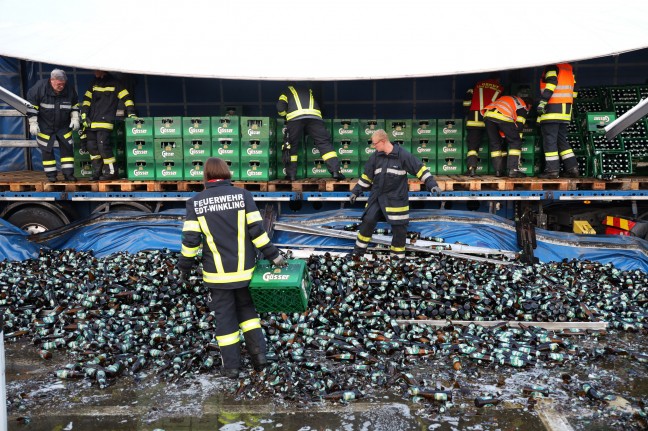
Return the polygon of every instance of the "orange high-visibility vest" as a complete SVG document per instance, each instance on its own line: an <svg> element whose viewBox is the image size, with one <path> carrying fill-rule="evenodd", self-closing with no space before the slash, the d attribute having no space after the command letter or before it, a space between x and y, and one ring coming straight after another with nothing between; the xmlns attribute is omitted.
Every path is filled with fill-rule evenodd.
<svg viewBox="0 0 648 431"><path fill-rule="evenodd" d="M573 103L574 89L575 80L571 64L566 63L557 64L558 72L558 82L551 97L548 102L550 104ZM546 86L545 82L541 80L540 87L540 92L542 93Z"/></svg>
<svg viewBox="0 0 648 431"><path fill-rule="evenodd" d="M486 106L481 112L485 117L490 116L485 113L491 110L497 110L500 115L490 115L495 118L499 118L503 120L516 122L518 117L517 111L521 108L526 108L526 103L520 98L516 96L504 96Z"/></svg>

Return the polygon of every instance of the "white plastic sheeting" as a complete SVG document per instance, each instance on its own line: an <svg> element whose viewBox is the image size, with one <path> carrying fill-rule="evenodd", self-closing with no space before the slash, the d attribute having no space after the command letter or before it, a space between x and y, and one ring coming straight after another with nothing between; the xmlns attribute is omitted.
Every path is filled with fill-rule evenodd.
<svg viewBox="0 0 648 431"><path fill-rule="evenodd" d="M0 0L0 55L70 67L173 76L279 80L348 80L434 76L513 69L606 56L648 47L648 4L645 0L615 1L587 1L547 0L540 2L465 0L443 1L424 0L374 1L348 0L309 1L305 0L195 0L191 1L143 0L113 0L109 1L67 0L60 2L37 0Z"/></svg>

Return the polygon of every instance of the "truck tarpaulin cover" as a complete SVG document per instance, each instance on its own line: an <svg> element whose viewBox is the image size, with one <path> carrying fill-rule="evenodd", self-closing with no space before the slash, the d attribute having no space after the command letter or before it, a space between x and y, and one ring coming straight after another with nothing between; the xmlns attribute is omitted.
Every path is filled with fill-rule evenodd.
<svg viewBox="0 0 648 431"><path fill-rule="evenodd" d="M451 2L413 0L391 1L361 1L331 0L323 2L296 0L242 0L221 2L198 0L188 3L166 0L114 0L107 2L68 0L64 2L0 0L0 55L69 67L172 76L277 80L344 80L438 76L524 68L612 55L648 47L648 2L636 0L620 2L546 0L542 2L456 0ZM512 31L504 41L497 39L499 24Z"/></svg>
<svg viewBox="0 0 648 431"><path fill-rule="evenodd" d="M181 234L185 214L184 210L170 210L155 214L123 212L118 215L100 215L70 226L30 237L33 243L19 242L17 247L11 240L1 241L0 256L13 260L21 260L38 256L38 243L47 248L61 249L92 250L98 258L122 251L133 253L143 250L164 249L180 252ZM538 247L534 254L543 262L577 259L611 263L620 269L629 270L639 269L648 272L648 241L626 236L590 236L546 231L537 229ZM514 251L519 251L513 223L496 215L437 210L411 211L412 220L407 230L420 232L422 236L435 236L444 238L445 242L452 243L458 242L472 246ZM324 226L342 228L346 225L359 222L361 212L357 210L340 210L305 216L281 216L278 221L314 227ZM276 244L297 244L314 247L320 245L352 247L355 242L351 240L292 233L276 230L272 239ZM5 223L5 229L22 239L20 232ZM19 254L17 248L26 250ZM377 227L389 227L382 223Z"/></svg>

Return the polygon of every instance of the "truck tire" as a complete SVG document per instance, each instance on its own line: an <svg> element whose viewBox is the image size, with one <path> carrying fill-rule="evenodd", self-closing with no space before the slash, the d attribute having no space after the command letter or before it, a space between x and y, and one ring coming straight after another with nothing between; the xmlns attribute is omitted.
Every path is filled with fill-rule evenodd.
<svg viewBox="0 0 648 431"><path fill-rule="evenodd" d="M8 222L31 234L36 234L51 230L64 226L65 223L59 216L45 208L41 207L30 207L21 209L10 215L7 219Z"/></svg>

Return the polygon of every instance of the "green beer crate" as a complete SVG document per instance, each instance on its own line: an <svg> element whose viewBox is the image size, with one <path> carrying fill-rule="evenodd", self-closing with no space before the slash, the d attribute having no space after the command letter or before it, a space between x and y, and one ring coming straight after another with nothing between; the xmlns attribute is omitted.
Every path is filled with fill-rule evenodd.
<svg viewBox="0 0 648 431"><path fill-rule="evenodd" d="M240 157L242 161L247 159L249 160L253 159L258 160L270 161L275 159L277 149L276 148L277 143L273 140L258 140L250 139L252 140L242 139L240 146Z"/></svg>
<svg viewBox="0 0 648 431"><path fill-rule="evenodd" d="M172 138L182 138L182 118L178 116L179 117L154 117L154 138L158 139L165 138L163 139Z"/></svg>
<svg viewBox="0 0 648 431"><path fill-rule="evenodd" d="M360 150L359 148L360 159L362 162L366 162L370 157L376 151L372 144L372 142L371 138L367 138L369 139L363 140L359 143Z"/></svg>
<svg viewBox="0 0 648 431"><path fill-rule="evenodd" d="M185 157L184 162L184 180L193 180L202 181L204 178L204 165L209 156L195 157L191 157L189 158Z"/></svg>
<svg viewBox="0 0 648 431"><path fill-rule="evenodd" d="M126 165L126 177L130 180L155 180L155 162L149 159L143 160L129 160Z"/></svg>
<svg viewBox="0 0 648 431"><path fill-rule="evenodd" d="M306 178L327 178L332 177L328 169L326 164L323 159L319 158L314 160L307 160L306 167Z"/></svg>
<svg viewBox="0 0 648 431"><path fill-rule="evenodd" d="M155 158L155 154L154 139L151 137L139 137L135 138L129 138L125 144L125 153L127 161L141 159L149 160L153 161Z"/></svg>
<svg viewBox="0 0 648 431"><path fill-rule="evenodd" d="M334 149L337 154L339 159L348 159L356 162L360 162L360 152L361 150L360 143L356 141L344 140L339 141L334 141Z"/></svg>
<svg viewBox="0 0 648 431"><path fill-rule="evenodd" d="M412 136L412 119L386 119L385 122L385 130L391 141L407 141L411 142Z"/></svg>
<svg viewBox="0 0 648 431"><path fill-rule="evenodd" d="M586 130L591 132L600 131L606 126L615 120L616 120L616 112L587 112L585 118Z"/></svg>
<svg viewBox="0 0 648 431"><path fill-rule="evenodd" d="M340 159L340 171L348 178L359 178L363 171L363 166L359 160L351 160L344 157Z"/></svg>
<svg viewBox="0 0 648 431"><path fill-rule="evenodd" d="M536 159L535 155L529 154L521 154L519 161L519 168L520 172L524 173L528 176L535 176L540 171L538 163L536 163Z"/></svg>
<svg viewBox="0 0 648 431"><path fill-rule="evenodd" d="M183 149L183 144L182 139L178 138L176 139L154 139L155 156L155 160L159 162L166 160L182 161L184 152Z"/></svg>
<svg viewBox="0 0 648 431"><path fill-rule="evenodd" d="M214 140L218 138L236 138L238 141L240 138L240 118L237 116L223 116L219 117L211 117L211 135Z"/></svg>
<svg viewBox="0 0 648 431"><path fill-rule="evenodd" d="M296 179L302 179L306 178L306 161L304 158L300 158L297 163ZM286 170L284 165L279 161L277 164L277 179L284 179L286 176Z"/></svg>
<svg viewBox="0 0 648 431"><path fill-rule="evenodd" d="M580 134L568 134L567 137L567 141L568 143L571 147L574 152L585 151L587 151L587 147L584 140L582 135Z"/></svg>
<svg viewBox="0 0 648 431"><path fill-rule="evenodd" d="M485 175L490 174L492 170L491 169L490 157L488 156L484 156L480 155L477 160L477 166L476 164L475 174L478 175ZM465 165L465 160L464 163Z"/></svg>
<svg viewBox="0 0 648 431"><path fill-rule="evenodd" d="M606 137L604 132L590 132L588 138L592 154L607 151L623 151L624 149L623 141L621 140L619 136L615 137L612 141L608 141Z"/></svg>
<svg viewBox="0 0 648 431"><path fill-rule="evenodd" d="M462 139L446 138L439 137L439 139L437 142L437 159L449 158L463 158L464 154L463 150L464 146Z"/></svg>
<svg viewBox="0 0 648 431"><path fill-rule="evenodd" d="M435 142L437 134L437 119L420 119L418 120L412 120L412 140L415 141L418 139L423 140L427 140L430 142Z"/></svg>
<svg viewBox="0 0 648 431"><path fill-rule="evenodd" d="M632 161L632 157L629 151L604 151L594 155L593 164L593 176L598 177L604 175L631 175L633 171Z"/></svg>
<svg viewBox="0 0 648 431"><path fill-rule="evenodd" d="M184 180L184 172L183 159L182 158L178 159L173 159L155 160L155 174L156 180L161 181L167 181Z"/></svg>
<svg viewBox="0 0 648 431"><path fill-rule="evenodd" d="M243 106L241 105L224 105L226 106L222 106L221 113L222 116L241 116L243 113Z"/></svg>
<svg viewBox="0 0 648 431"><path fill-rule="evenodd" d="M521 154L534 155L540 151L539 142L536 136L525 135L522 137Z"/></svg>
<svg viewBox="0 0 648 431"><path fill-rule="evenodd" d="M276 179L277 174L276 167L276 163L274 159L270 160L266 159L253 159L249 158L245 159L242 158L240 162L240 180L253 181L268 181Z"/></svg>
<svg viewBox="0 0 648 431"><path fill-rule="evenodd" d="M437 173L437 162L435 158L431 158L423 157L420 159L425 166L426 166L432 175L436 175Z"/></svg>
<svg viewBox="0 0 648 431"><path fill-rule="evenodd" d="M358 119L333 119L332 122L333 140L337 142L342 141L347 141L358 142L360 137L359 130L360 124Z"/></svg>
<svg viewBox="0 0 648 431"><path fill-rule="evenodd" d="M591 176L593 166L593 158L586 153L575 153L575 159L576 157L579 173L580 177L587 177ZM561 165L561 175L563 170Z"/></svg>
<svg viewBox="0 0 648 431"><path fill-rule="evenodd" d="M89 156L87 159L82 159L80 160L75 158L74 165L74 173L75 177L80 178L88 178L92 177L92 168L90 158L89 160Z"/></svg>
<svg viewBox="0 0 648 431"><path fill-rule="evenodd" d="M185 159L190 158L207 158L211 156L212 149L211 140L208 138L195 137L192 139L183 138L183 155Z"/></svg>
<svg viewBox="0 0 648 431"><path fill-rule="evenodd" d="M434 159L436 160L437 153L437 149L436 136L433 137L433 139L428 140L427 138L414 138L411 147L411 153L419 159L423 158Z"/></svg>
<svg viewBox="0 0 648 431"><path fill-rule="evenodd" d="M381 129L385 130L385 119L359 119L359 141L363 142L366 140L370 140L373 134L376 130Z"/></svg>
<svg viewBox="0 0 648 431"><path fill-rule="evenodd" d="M241 138L242 142L250 140L263 140L267 141L276 139L276 122L274 118L268 117L240 117L240 122Z"/></svg>
<svg viewBox="0 0 648 431"><path fill-rule="evenodd" d="M241 163L239 159L237 158L222 158L228 166L233 181L237 181L241 179Z"/></svg>
<svg viewBox="0 0 648 431"><path fill-rule="evenodd" d="M126 140L130 140L134 139L138 140L143 138L152 139L154 138L154 124L152 117L140 117L136 118L127 118L124 120L125 124L125 130Z"/></svg>
<svg viewBox="0 0 648 431"><path fill-rule="evenodd" d="M392 140L391 142L395 145L399 145L407 151L411 153L412 151L412 141L410 140Z"/></svg>
<svg viewBox="0 0 648 431"><path fill-rule="evenodd" d="M459 155L456 157L444 156L441 154L439 154L437 160L437 175L461 175L464 173L463 162L463 158Z"/></svg>
<svg viewBox="0 0 648 431"><path fill-rule="evenodd" d="M311 289L311 280L304 260L288 259L286 267L276 268L267 260L258 261L250 283L249 288L257 312L284 312L289 313L306 311Z"/></svg>
<svg viewBox="0 0 648 431"><path fill-rule="evenodd" d="M209 141L211 137L211 122L210 117L182 117L182 134L185 139L202 139Z"/></svg>
<svg viewBox="0 0 648 431"><path fill-rule="evenodd" d="M437 122L437 141L439 142L448 138L455 139L461 141L463 136L464 121L459 119L438 119Z"/></svg>
<svg viewBox="0 0 648 431"><path fill-rule="evenodd" d="M211 155L214 157L218 157L223 159L227 159L240 158L240 142L239 138L229 137L221 137L217 138L212 138L211 151Z"/></svg>

